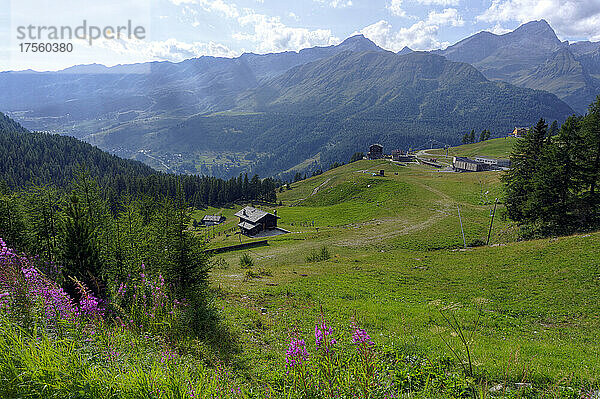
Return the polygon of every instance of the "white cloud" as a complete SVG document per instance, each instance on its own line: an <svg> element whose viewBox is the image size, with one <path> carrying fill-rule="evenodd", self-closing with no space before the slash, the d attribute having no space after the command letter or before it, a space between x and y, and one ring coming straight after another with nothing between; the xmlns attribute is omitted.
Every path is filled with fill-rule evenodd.
<svg viewBox="0 0 600 399"><path fill-rule="evenodd" d="M228 57L235 57L241 55L231 50L226 46L215 42L195 42L191 43L181 42L173 38L162 41L152 41L132 39L125 39L99 40L93 45L107 49L117 54L125 55L142 60L166 61L179 62L191 58L203 56Z"/></svg>
<svg viewBox="0 0 600 399"><path fill-rule="evenodd" d="M490 29L485 29L488 31L497 35L502 35L510 32L513 30L502 27L500 23L496 23L496 25Z"/></svg>
<svg viewBox="0 0 600 399"><path fill-rule="evenodd" d="M448 8L440 12L432 11L429 13L427 19L419 21L408 27L394 31L392 26L388 21L382 20L364 28L359 33L363 34L381 47L396 52L407 46L414 50L429 50L448 46L449 42L442 42L438 40L439 29L443 26L464 26L464 21L456 9Z"/></svg>
<svg viewBox="0 0 600 399"><path fill-rule="evenodd" d="M492 0L491 4L485 12L476 18L481 21L496 23L511 21L516 21L522 23L537 19L546 19L561 37L582 37L600 40L600 0Z"/></svg>
<svg viewBox="0 0 600 399"><path fill-rule="evenodd" d="M222 0L171 0L172 3L176 5L196 5L200 6L204 10L210 12L214 12L219 13L229 18L237 18L240 14L238 9L235 4L230 4L226 3Z"/></svg>
<svg viewBox="0 0 600 399"><path fill-rule="evenodd" d="M322 45L331 45L340 43L339 38L335 37L330 29L324 29L310 30L306 28L289 27L282 23L279 17L272 17L260 14L250 13L237 19L240 25L249 27L254 31L251 33L237 33L232 36L236 39L250 41L255 43L259 52L271 52L291 50L296 51L304 48Z"/></svg>
<svg viewBox="0 0 600 399"><path fill-rule="evenodd" d="M390 3L386 5L386 7L392 14L396 16L404 17L406 16L406 12L402 7L403 0L391 0L391 2Z"/></svg>
<svg viewBox="0 0 600 399"><path fill-rule="evenodd" d="M323 4L325 4L333 8L341 8L350 7L354 4L352 0L314 0L317 2Z"/></svg>
<svg viewBox="0 0 600 399"><path fill-rule="evenodd" d="M462 26L464 25L464 21L459 14L457 9L452 8L448 8L440 12L431 11L428 16L427 23L429 25L447 25L455 27Z"/></svg>
<svg viewBox="0 0 600 399"><path fill-rule="evenodd" d="M414 0L418 3L422 5L426 5L431 6L431 5L444 6L456 6L459 4L459 0Z"/></svg>

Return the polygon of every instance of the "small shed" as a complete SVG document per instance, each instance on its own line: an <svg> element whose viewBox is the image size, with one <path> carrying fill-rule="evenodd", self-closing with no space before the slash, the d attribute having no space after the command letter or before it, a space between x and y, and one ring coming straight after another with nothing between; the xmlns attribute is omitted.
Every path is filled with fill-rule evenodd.
<svg viewBox="0 0 600 399"><path fill-rule="evenodd" d="M253 207L247 206L235 214L235 216L240 218L240 221L238 225L242 234L249 236L253 236L263 231L275 229L277 228L277 223L279 218L276 214L272 214Z"/></svg>
<svg viewBox="0 0 600 399"><path fill-rule="evenodd" d="M205 215L201 221L200 225L208 227L218 225L225 222L227 218L221 215Z"/></svg>
<svg viewBox="0 0 600 399"><path fill-rule="evenodd" d="M383 152L383 146L380 144L374 144L369 147L369 151L367 154L367 158L370 160L374 160L381 159L384 157Z"/></svg>

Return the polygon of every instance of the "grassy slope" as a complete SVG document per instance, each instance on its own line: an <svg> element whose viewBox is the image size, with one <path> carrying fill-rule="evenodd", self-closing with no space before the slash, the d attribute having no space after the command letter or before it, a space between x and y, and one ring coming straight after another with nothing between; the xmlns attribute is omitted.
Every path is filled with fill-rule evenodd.
<svg viewBox="0 0 600 399"><path fill-rule="evenodd" d="M468 144L450 148L448 152L448 156L465 156L469 157L480 156L486 156L500 158L509 158L513 145L518 139L510 137L506 137L502 138L498 138L472 144ZM440 149L436 150L426 151L431 154L446 154L445 150Z"/></svg>
<svg viewBox="0 0 600 399"><path fill-rule="evenodd" d="M498 173L464 174L440 173L421 166L402 167L379 161L360 161L293 185L292 189L278 195L285 205L278 209L282 226L295 232L272 239L269 246L251 250L257 266L273 272L269 278L246 280L238 262L241 251L220 255L228 264L212 271L212 279L221 292L219 303L228 323L242 342L241 360L247 362L253 375L268 373L282 361L289 331L300 330L309 338L321 304L339 332L346 332L350 317L356 313L379 343L410 346L433 353L449 353L437 333L449 336L436 307L451 304L467 325L475 319L475 308L483 307L482 327L474 334L475 360L480 370L486 370L494 380L512 379L542 381L573 377L595 382L600 374L599 350L600 260L594 250L600 243L600 234L527 242L514 242L514 228L499 215L496 220L492 241L500 246L458 250L462 244L455 206L460 205L468 243L487 236L490 204L482 204L482 192L490 191L489 200L501 193ZM327 244L333 255L332 259L316 263L306 263L306 254ZM238 237L216 237L214 245L234 244ZM374 178L367 172L382 169L386 170L386 178ZM267 315L262 315L259 308L267 308Z"/></svg>

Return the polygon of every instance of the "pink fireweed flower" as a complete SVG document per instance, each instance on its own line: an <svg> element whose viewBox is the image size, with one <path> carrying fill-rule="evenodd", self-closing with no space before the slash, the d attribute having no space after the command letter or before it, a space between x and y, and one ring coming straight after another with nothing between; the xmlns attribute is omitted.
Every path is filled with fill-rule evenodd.
<svg viewBox="0 0 600 399"><path fill-rule="evenodd" d="M127 291L127 285L125 283L121 283L118 290L117 294L123 298Z"/></svg>
<svg viewBox="0 0 600 399"><path fill-rule="evenodd" d="M370 346L374 345L373 340L372 342L371 338L365 330L361 328L355 323L354 322L352 326L353 330L353 335L352 337L354 344L360 347L363 346Z"/></svg>
<svg viewBox="0 0 600 399"><path fill-rule="evenodd" d="M293 368L301 366L304 362L308 360L308 353L306 349L306 345L304 339L293 339L290 343L286 352L286 368L288 373Z"/></svg>
<svg viewBox="0 0 600 399"><path fill-rule="evenodd" d="M320 322L315 325L315 338L316 346L317 350L323 349L327 352L329 352L331 344L332 345L338 344L337 343L336 339L332 337L333 333L333 329L327 325L324 319Z"/></svg>

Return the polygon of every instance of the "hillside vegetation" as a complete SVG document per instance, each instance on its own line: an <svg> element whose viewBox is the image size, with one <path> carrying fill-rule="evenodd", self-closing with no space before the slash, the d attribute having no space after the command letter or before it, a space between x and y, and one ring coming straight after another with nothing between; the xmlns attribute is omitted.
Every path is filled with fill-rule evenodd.
<svg viewBox="0 0 600 399"><path fill-rule="evenodd" d="M503 217L503 206L499 207L491 239L492 247L475 247L464 251L456 206L460 206L467 243L474 246L486 240L490 219L491 200L502 193L498 173L462 174L441 173L419 166L401 167L375 161L360 161L293 185L292 189L279 195L285 206L278 208L282 226L295 233L271 239L269 246L250 250L256 268L270 272L261 278L248 278L247 270L239 266L240 251L217 256L223 261L210 273L214 285L220 287L222 304L232 327L245 344L247 360L262 373L269 373L270 361L277 362L276 353L284 350L286 331L298 329L308 335L321 306L333 323L343 330L345 321L356 315L367 329L386 344L436 354L451 354L443 341L454 339L437 308L451 309L474 337L473 354L478 372L486 375L486 379L504 383L526 381L540 387L550 384L596 384L600 366L597 357L597 279L600 265L592 248L600 242L600 234L515 243L516 231ZM332 258L314 263L306 259L323 246L327 247ZM372 178L368 172L385 168L386 178ZM214 245L228 242L226 236L216 236ZM480 326L474 328L480 310ZM268 313L260 315L260 308L268 309Z"/></svg>
<svg viewBox="0 0 600 399"><path fill-rule="evenodd" d="M482 246L487 239L492 201L503 194L498 172L456 175L417 165L403 166L386 161L359 161L294 184L278 193L280 226L293 233L271 238L267 246L215 255L208 279L213 294L209 298L223 330L209 330L200 338L189 336L191 329L163 334L160 320L140 319L143 329L122 326L107 313L102 331L84 341L72 341L80 327L68 331L61 342L44 335L42 348L28 338L10 346L15 333L8 323L0 339L5 355L1 362L18 362L13 366L0 368L1 378L20 379L7 394L38 392L43 364L25 355L32 352L49 364L69 364L61 370L53 369L45 380L47 392L66 393L78 389L84 398L109 392L115 397L139 397L163 390L165 397L307 397L332 397L325 373L334 373L340 392L370 392L363 397L406 394L421 397L467 397L489 395L491 388L500 384L499 393L509 397L579 397L592 391L600 383L598 297L600 265L594 250L600 243L600 233L517 243L515 227L505 219L503 205L499 206L489 246ZM237 223L233 208L197 210L193 217L222 212L228 217L226 224L195 234L211 238L210 247L239 243L238 236L224 234ZM466 352L444 316L454 319L468 335L471 363L467 361ZM464 249L456 206L461 212L468 249ZM174 323L185 315L183 307L164 321ZM113 377L119 364L128 366L128 376ZM141 270L152 288L156 277ZM334 349L335 358L328 357L322 345ZM64 348L70 342L89 342L90 346L78 344ZM383 168L386 177L371 176ZM93 325L84 317L78 326ZM317 384L312 388L302 388L303 383ZM127 221L125 212L119 223ZM178 261L167 256L165 262Z"/></svg>
<svg viewBox="0 0 600 399"><path fill-rule="evenodd" d="M450 147L447 151L443 149L426 150L426 154L444 155L447 153L449 157L456 156L472 157L483 156L505 159L509 159L514 146L518 139L513 137L504 137L500 138L483 141L471 144L467 144L455 147Z"/></svg>

